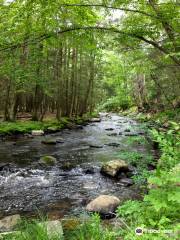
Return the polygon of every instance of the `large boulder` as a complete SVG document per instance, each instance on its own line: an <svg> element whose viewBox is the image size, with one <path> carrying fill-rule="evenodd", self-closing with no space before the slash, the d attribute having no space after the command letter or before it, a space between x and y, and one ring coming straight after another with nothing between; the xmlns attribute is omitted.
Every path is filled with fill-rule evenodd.
<svg viewBox="0 0 180 240"><path fill-rule="evenodd" d="M125 161L121 160L113 160L111 161L110 161L104 164L101 169L101 173L108 175L112 177L118 176L117 175L121 172L127 172L129 170L128 165Z"/></svg>
<svg viewBox="0 0 180 240"><path fill-rule="evenodd" d="M120 200L117 197L109 195L100 195L100 196L93 200L86 206L86 210L90 212L94 212L98 213L103 216L112 216L115 214L113 214L116 209L119 205L120 204Z"/></svg>
<svg viewBox="0 0 180 240"><path fill-rule="evenodd" d="M13 215L5 217L4 218L0 220L0 232L7 231L12 231L20 221L21 219L21 218L19 214L14 214L16 215Z"/></svg>
<svg viewBox="0 0 180 240"><path fill-rule="evenodd" d="M44 135L44 131L42 130L32 130L31 134L34 136L40 136Z"/></svg>

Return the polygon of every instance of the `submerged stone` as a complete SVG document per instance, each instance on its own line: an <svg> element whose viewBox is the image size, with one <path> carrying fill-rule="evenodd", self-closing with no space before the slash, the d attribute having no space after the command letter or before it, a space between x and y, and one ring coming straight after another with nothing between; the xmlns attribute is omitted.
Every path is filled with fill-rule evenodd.
<svg viewBox="0 0 180 240"><path fill-rule="evenodd" d="M115 133L112 133L108 134L108 136L117 136L119 134Z"/></svg>
<svg viewBox="0 0 180 240"><path fill-rule="evenodd" d="M75 167L75 165L74 164L69 162L65 162L62 166L61 168L65 171L69 171Z"/></svg>
<svg viewBox="0 0 180 240"><path fill-rule="evenodd" d="M134 184L133 180L129 178L124 178L120 180L120 184L121 183L126 186L130 186Z"/></svg>
<svg viewBox="0 0 180 240"><path fill-rule="evenodd" d="M107 128L104 130L109 131L113 131L115 129L113 128Z"/></svg>
<svg viewBox="0 0 180 240"><path fill-rule="evenodd" d="M103 148L103 146L99 145L92 145L94 144L88 146L91 148Z"/></svg>
<svg viewBox="0 0 180 240"><path fill-rule="evenodd" d="M58 142L57 141L56 139L46 139L45 137L45 139L41 141L41 143L49 145L54 145Z"/></svg>
<svg viewBox="0 0 180 240"><path fill-rule="evenodd" d="M128 133L123 134L126 136L138 136L138 133L126 132Z"/></svg>
<svg viewBox="0 0 180 240"><path fill-rule="evenodd" d="M55 165L57 160L55 157L51 156L47 156L49 155L45 156L44 156L40 158L40 163L47 165Z"/></svg>
<svg viewBox="0 0 180 240"><path fill-rule="evenodd" d="M57 141L55 142L60 143L64 143L64 142L63 138L59 138L55 140Z"/></svg>
<svg viewBox="0 0 180 240"><path fill-rule="evenodd" d="M86 174L94 174L95 173L95 169L92 167L90 167L84 170L85 175Z"/></svg>
<svg viewBox="0 0 180 240"><path fill-rule="evenodd" d="M106 145L114 147L119 147L121 145L117 143L110 143L106 144Z"/></svg>
<svg viewBox="0 0 180 240"><path fill-rule="evenodd" d="M128 129L125 129L124 132L130 132L132 130Z"/></svg>

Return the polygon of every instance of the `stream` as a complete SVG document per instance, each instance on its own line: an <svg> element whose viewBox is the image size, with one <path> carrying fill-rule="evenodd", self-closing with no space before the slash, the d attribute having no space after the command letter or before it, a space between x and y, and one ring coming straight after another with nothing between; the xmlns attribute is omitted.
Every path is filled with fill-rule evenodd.
<svg viewBox="0 0 180 240"><path fill-rule="evenodd" d="M120 200L140 198L140 191L136 185L128 186L123 185L116 179L110 178L101 174L100 170L102 163L111 160L118 159L118 153L122 151L137 151L145 154L151 147L143 144L136 146L128 145L125 140L130 137L127 131L130 127L131 134L144 134L141 124L131 119L113 114L107 115L101 113L101 122L90 123L81 129L71 130L65 129L58 133L48 134L51 139L61 139L56 145L48 145L40 143L46 136L39 136L31 138L25 137L15 137L8 140L0 140L0 215L3 216L18 213L25 215L33 215L39 212L46 214L51 219L56 219L71 215L77 215L83 212L86 205L90 200L101 194L109 194L117 196ZM54 166L44 167L39 164L40 156L49 155L56 157L57 162Z"/></svg>

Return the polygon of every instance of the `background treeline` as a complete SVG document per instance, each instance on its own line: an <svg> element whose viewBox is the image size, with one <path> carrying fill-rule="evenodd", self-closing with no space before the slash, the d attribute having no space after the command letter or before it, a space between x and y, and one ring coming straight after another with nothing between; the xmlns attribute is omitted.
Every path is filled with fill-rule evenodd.
<svg viewBox="0 0 180 240"><path fill-rule="evenodd" d="M58 120L64 116L72 117L84 114L85 113L91 111L94 107L96 97L94 95L94 90L96 86L95 81L97 74L97 69L96 65L97 57L95 50L91 50L91 47L87 48L77 35L71 33L71 36L60 38L52 38L50 42L45 40L39 43L31 45L25 45L19 48L7 51L3 54L3 64L1 70L1 93L0 97L2 105L1 104L1 109L4 113L4 120L15 120L18 112L25 113L32 113L32 120L42 120L46 112L55 113ZM88 34L91 42L93 42L93 34Z"/></svg>
<svg viewBox="0 0 180 240"><path fill-rule="evenodd" d="M180 90L180 73L179 68L180 64L179 51L180 46L178 22L179 17L179 4L175 1L157 1L153 0L143 1L111 1L111 6L108 1L62 1L56 0L52 2L35 0L36 1L20 0L13 1L9 4L5 1L1 0L0 9L1 13L0 19L0 113L4 120L15 120L19 113L27 113L35 120L42 120L47 113L53 113L59 119L63 116L74 117L94 110L98 104L100 109L113 110L123 110L136 105L140 111L160 111L177 108L180 104L179 94Z"/></svg>

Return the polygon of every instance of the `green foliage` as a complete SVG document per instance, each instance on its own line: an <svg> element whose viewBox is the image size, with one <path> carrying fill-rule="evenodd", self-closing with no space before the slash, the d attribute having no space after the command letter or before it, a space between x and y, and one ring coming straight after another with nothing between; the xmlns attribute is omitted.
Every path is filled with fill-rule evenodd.
<svg viewBox="0 0 180 240"><path fill-rule="evenodd" d="M125 139L125 143L129 145L136 145L143 144L143 145L147 144L147 141L145 137L143 136L133 136L129 137Z"/></svg>
<svg viewBox="0 0 180 240"><path fill-rule="evenodd" d="M116 231L113 231L110 227L104 226L103 225L100 219L99 215L95 214L89 219L84 220L81 224L77 226L73 229L66 231L65 232L63 237L61 236L57 236L57 235L49 237L47 231L46 222L41 222L40 224L38 220L30 221L22 221L19 226L19 231L18 229L17 233L8 234L0 239L5 240L60 240L64 239L71 240L85 240L89 239L96 240L117 240L118 235Z"/></svg>
<svg viewBox="0 0 180 240"><path fill-rule="evenodd" d="M101 109L99 110L104 110L109 112L112 111L117 112L121 110L125 110L129 108L130 106L130 102L126 99L120 98L118 95L117 97L113 97L109 99L99 107Z"/></svg>
<svg viewBox="0 0 180 240"><path fill-rule="evenodd" d="M114 232L110 230L109 231L107 227L103 227L101 223L99 215L96 214L92 216L90 220L87 220L81 224L78 228L73 231L68 235L68 239L75 240L85 240L89 239L96 240L116 240L117 238L117 234Z"/></svg>
<svg viewBox="0 0 180 240"><path fill-rule="evenodd" d="M33 130L42 130L46 131L47 129L52 128L58 130L59 130L66 126L69 122L69 120L63 118L61 121L51 120L46 121L42 122L30 121L26 121L8 122L1 122L0 125L0 134L8 134L25 133L29 133Z"/></svg>
<svg viewBox="0 0 180 240"><path fill-rule="evenodd" d="M140 153L136 151L121 151L118 155L119 158L123 160L136 167L137 171L137 174L132 177L135 183L141 186L142 188L145 185L150 174L150 171L148 171L148 165L151 164L155 165L155 161L152 155L145 153L147 154ZM137 140L139 140L138 137Z"/></svg>
<svg viewBox="0 0 180 240"><path fill-rule="evenodd" d="M43 124L40 122L33 122L30 121L26 122L4 122L0 123L0 133L2 134L19 133L23 133L30 132L32 130L39 130L43 128Z"/></svg>
<svg viewBox="0 0 180 240"><path fill-rule="evenodd" d="M39 223L39 222L35 220L33 221L22 221L19 227L20 228L17 232L5 235L5 236L0 237L0 239L5 240L62 240L63 238L57 234L56 234L49 236L47 230L46 224L44 223Z"/></svg>
<svg viewBox="0 0 180 240"><path fill-rule="evenodd" d="M130 164L138 166L139 165L141 169L146 168L147 166L147 164L153 163L154 159L153 159L152 155L151 155L140 153L136 151L126 152L127 151L123 151L118 154L118 156L119 158L125 160Z"/></svg>
<svg viewBox="0 0 180 240"><path fill-rule="evenodd" d="M120 233L125 237L123 238L128 240L132 239L139 239L135 232L134 232L137 227L141 227L144 229L155 229L161 231L157 234L144 233L140 238L144 240L148 239L152 240L157 239L157 240L166 239L178 239L178 235L177 231L180 229L180 225L178 223L179 214L180 194L179 186L180 178L179 137L179 131L178 133L179 126L177 123L173 122L170 130L166 133L160 133L155 130L152 131L153 136L159 143L161 148L162 154L159 162L156 171L152 172L148 179L149 192L144 198L143 202L134 201L130 201L126 202L123 206L119 207L118 212L118 216L125 218L128 225L131 230L127 229ZM171 230L169 235L164 232L166 230Z"/></svg>

